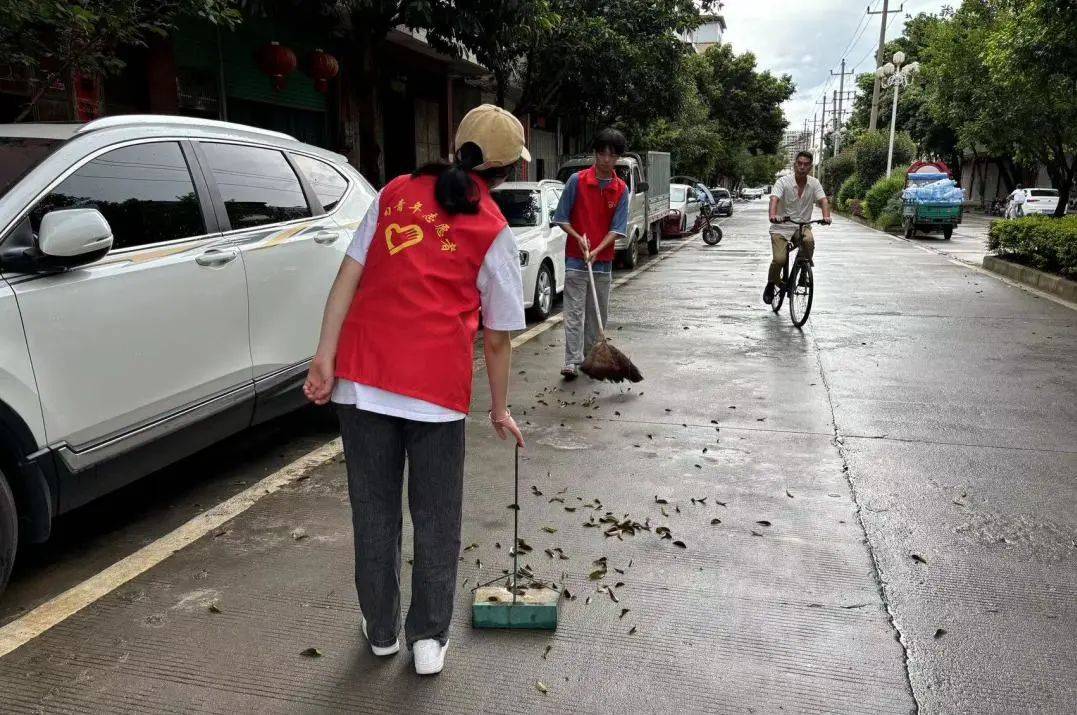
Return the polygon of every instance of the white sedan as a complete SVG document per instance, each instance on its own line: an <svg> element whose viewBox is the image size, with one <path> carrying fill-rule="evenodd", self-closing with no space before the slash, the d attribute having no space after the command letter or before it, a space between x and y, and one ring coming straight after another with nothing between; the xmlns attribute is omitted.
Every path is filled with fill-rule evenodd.
<svg viewBox="0 0 1077 715"><path fill-rule="evenodd" d="M508 182L496 188L492 193L516 237L519 248L523 281L524 303L532 318L543 321L552 311L556 295L563 291L565 279L565 255L566 233L553 223L554 214L564 185L560 181L546 180L538 182Z"/></svg>

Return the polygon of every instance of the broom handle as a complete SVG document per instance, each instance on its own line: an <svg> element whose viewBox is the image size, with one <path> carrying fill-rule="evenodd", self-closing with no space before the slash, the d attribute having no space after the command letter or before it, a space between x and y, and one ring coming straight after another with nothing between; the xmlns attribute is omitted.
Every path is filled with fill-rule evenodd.
<svg viewBox="0 0 1077 715"><path fill-rule="evenodd" d="M512 590L513 600L512 602L515 606L517 598L517 590L518 566L517 566L519 542L518 535L518 519L520 507L519 502L519 447L518 443L515 447L514 482L514 502L515 507L514 512L514 538L512 550L513 556L513 586Z"/></svg>
<svg viewBox="0 0 1077 715"><path fill-rule="evenodd" d="M604 330L598 298L597 290L593 274L592 263L587 260L587 264L591 287L599 330L599 334L602 339L605 339Z"/></svg>

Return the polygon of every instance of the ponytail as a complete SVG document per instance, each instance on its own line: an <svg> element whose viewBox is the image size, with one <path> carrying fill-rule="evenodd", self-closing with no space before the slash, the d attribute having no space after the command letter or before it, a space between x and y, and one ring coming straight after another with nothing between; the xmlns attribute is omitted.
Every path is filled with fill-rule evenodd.
<svg viewBox="0 0 1077 715"><path fill-rule="evenodd" d="M449 215L466 214L476 215L479 211L480 193L472 175L476 167L483 162L482 153L476 144L469 142L461 147L452 163L440 162L431 162L417 169L412 173L413 177L436 176L435 198L442 209ZM494 167L477 172L480 177L489 182L507 176L507 169L503 167Z"/></svg>

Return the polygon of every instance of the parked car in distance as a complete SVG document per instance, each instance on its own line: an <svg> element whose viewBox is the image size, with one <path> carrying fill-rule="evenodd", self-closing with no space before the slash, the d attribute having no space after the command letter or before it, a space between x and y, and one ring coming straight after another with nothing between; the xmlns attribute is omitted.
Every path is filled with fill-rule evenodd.
<svg viewBox="0 0 1077 715"><path fill-rule="evenodd" d="M1037 188L1025 189L1026 199L1023 210L1025 215L1041 214L1044 215L1053 215L1056 211L1059 199L1059 195L1058 190L1051 188Z"/></svg>
<svg viewBox="0 0 1077 715"><path fill-rule="evenodd" d="M742 196L747 199L757 199L763 197L766 193L764 189L760 187L753 188L743 188L741 191Z"/></svg>
<svg viewBox="0 0 1077 715"><path fill-rule="evenodd" d="M545 320L552 311L556 295L563 293L565 277L565 247L567 236L564 230L552 221L564 186L560 181L547 180L538 182L507 182L490 193L500 207L516 237L519 249L523 286L524 304L534 319Z"/></svg>
<svg viewBox="0 0 1077 715"><path fill-rule="evenodd" d="M663 224L663 233L668 237L680 237L688 235L694 230L700 217L701 203L697 189L686 184L675 183L670 185L670 212Z"/></svg>
<svg viewBox="0 0 1077 715"><path fill-rule="evenodd" d="M709 189L716 202L716 212L718 216L732 216L733 212L733 199L728 189L720 187L716 187Z"/></svg>
<svg viewBox="0 0 1077 715"><path fill-rule="evenodd" d="M343 156L300 142L286 134L185 116L113 116L85 124L0 124L0 281L0 589L6 583L18 545L47 540L55 517L230 435L306 404L300 389L316 346L324 303L352 235L375 198L374 190Z"/></svg>

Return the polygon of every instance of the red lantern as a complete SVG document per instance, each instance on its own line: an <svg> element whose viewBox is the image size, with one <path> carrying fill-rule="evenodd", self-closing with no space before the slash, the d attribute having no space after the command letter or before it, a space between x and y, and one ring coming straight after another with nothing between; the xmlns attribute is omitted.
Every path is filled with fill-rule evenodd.
<svg viewBox="0 0 1077 715"><path fill-rule="evenodd" d="M274 89L283 90L286 85L286 77L296 69L297 61L295 53L290 49L275 41L271 41L258 49L255 54L255 61L262 72L270 76Z"/></svg>
<svg viewBox="0 0 1077 715"><path fill-rule="evenodd" d="M339 75L339 62L334 56L320 49L316 49L308 55L306 71L309 76L314 79L314 86L317 91L325 94L328 90L329 81Z"/></svg>

